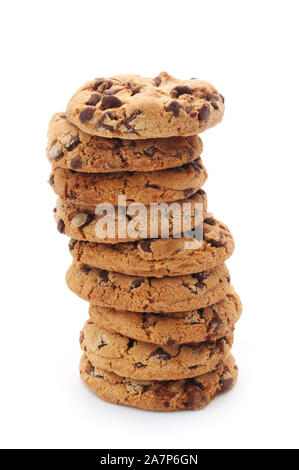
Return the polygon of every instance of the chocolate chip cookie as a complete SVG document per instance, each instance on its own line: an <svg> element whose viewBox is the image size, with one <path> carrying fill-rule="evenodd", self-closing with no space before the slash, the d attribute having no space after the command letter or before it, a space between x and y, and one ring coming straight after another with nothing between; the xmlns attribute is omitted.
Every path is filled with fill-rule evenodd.
<svg viewBox="0 0 299 470"><path fill-rule="evenodd" d="M209 215L204 221L203 228L203 241L198 242L193 239L179 238L157 239L146 239L117 245L71 240L69 244L70 252L75 260L102 269L138 276L150 276L154 277L175 276L182 274L189 274L206 270L222 263L231 256L234 248L233 238L229 230L225 225ZM191 243L195 245L193 249Z"/></svg>
<svg viewBox="0 0 299 470"><path fill-rule="evenodd" d="M162 71L156 78L144 78L137 75L120 75L109 78L97 78L84 84L74 95L68 103L66 114L68 120L88 134L111 138L134 139L132 140L195 135L215 125L221 121L224 113L224 99L210 83L195 78L187 80L177 79Z"/></svg>
<svg viewBox="0 0 299 470"><path fill-rule="evenodd" d="M215 304L227 295L230 284L229 272L225 265L220 265L210 270L194 274L160 278L131 276L98 269L75 261L69 269L66 275L67 286L80 297L94 304L122 310L128 310L140 312L151 312L155 313L189 311Z"/></svg>
<svg viewBox="0 0 299 470"><path fill-rule="evenodd" d="M151 232L151 214L150 207L146 205L146 214L136 228L134 220L135 215L130 215L126 213L124 207L115 208L115 217L111 213L111 226L112 234L106 231L106 218L107 214L104 212L100 215L96 215L96 207L76 204L69 201L58 199L54 214L58 231L67 235L76 240L81 240L113 244L147 238L160 236L165 225L169 219L169 237L180 236L182 230L186 212L183 209L185 203L191 203L190 208L190 225L193 230L197 224L196 213L200 213L202 207L203 218L206 213L207 201L206 194L201 188L192 196L183 200L171 203L177 205L181 210L181 216L176 220L171 211L169 216L169 211L164 209L158 213L157 224L157 233Z"/></svg>
<svg viewBox="0 0 299 470"><path fill-rule="evenodd" d="M117 205L119 195L125 195L127 204L134 202L146 204L165 202L171 202L183 199L190 196L202 187L207 177L207 173L200 159L198 159L193 162L176 168L146 172L91 173L84 173L61 168L56 168L52 173L49 180L53 189L60 198L81 204L92 205L97 205L104 202Z"/></svg>
<svg viewBox="0 0 299 470"><path fill-rule="evenodd" d="M180 344L194 342L214 341L224 336L230 330L232 331L242 312L242 305L239 297L232 287L229 287L228 291L225 297L217 303L209 307L187 312L166 313L152 314L143 312L143 313L115 309L91 304L89 311L91 321L98 325L102 329L115 333L119 333L137 340L164 345Z"/></svg>
<svg viewBox="0 0 299 470"><path fill-rule="evenodd" d="M201 139L195 135L187 137L172 137L159 139L132 140L112 138L107 139L97 136L92 136L83 132L67 120L65 113L56 113L51 119L48 132L47 156L53 168L62 168L91 173L97 173L127 171L153 171L181 166L198 158L202 152L203 147Z"/></svg>
<svg viewBox="0 0 299 470"><path fill-rule="evenodd" d="M173 380L198 376L215 369L219 363L229 355L233 340L233 333L229 330L225 336L215 341L196 343L168 345L161 346L156 344L139 341L116 333L112 333L102 329L91 321L86 321L80 336L81 347L93 365L126 377L148 380Z"/></svg>
<svg viewBox="0 0 299 470"><path fill-rule="evenodd" d="M135 380L123 377L94 366L90 361L85 353L83 354L80 364L80 374L83 381L94 393L104 400L113 403L147 410L156 411L196 410L204 408L217 394L230 390L233 386L237 379L238 369L231 354L214 370L205 374L191 378L172 381L157 381Z"/></svg>

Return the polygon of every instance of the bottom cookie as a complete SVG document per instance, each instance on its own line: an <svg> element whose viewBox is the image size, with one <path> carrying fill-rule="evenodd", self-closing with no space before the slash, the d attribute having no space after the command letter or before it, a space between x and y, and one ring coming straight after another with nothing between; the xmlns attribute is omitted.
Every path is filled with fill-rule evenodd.
<svg viewBox="0 0 299 470"><path fill-rule="evenodd" d="M80 363L80 374L83 381L95 394L104 400L116 404L124 405L151 411L165 411L196 410L201 409L207 405L218 393L224 392L232 388L237 378L238 369L232 355L228 356L215 370L200 376L189 379L185 379L172 381L148 381L134 380L116 375L116 374L94 367L88 359L85 353L83 354Z"/></svg>

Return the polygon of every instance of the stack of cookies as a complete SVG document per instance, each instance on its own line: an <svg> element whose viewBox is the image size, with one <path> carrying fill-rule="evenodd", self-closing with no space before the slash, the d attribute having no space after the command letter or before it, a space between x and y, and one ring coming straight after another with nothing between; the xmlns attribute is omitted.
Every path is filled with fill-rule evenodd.
<svg viewBox="0 0 299 470"><path fill-rule="evenodd" d="M225 262L233 252L234 242L229 229L207 212L207 199L202 187L208 175L201 160L202 142L197 134L219 123L224 113L224 99L211 84L195 79L185 81L174 78L163 72L153 79L132 74L92 80L79 89L68 103L66 113L55 113L49 125L47 155L52 167L50 183L59 198L54 210L58 231L70 237L69 249L74 261L66 275L67 284L72 291L90 303L89 317L80 335L82 354L80 372L83 382L100 397L111 402L149 410L170 411L202 408L220 392L231 389L237 377L237 367L230 352L235 324L241 313L241 302L230 283L230 277ZM198 206L203 213L201 242L196 235ZM146 209L142 218L134 219L130 206ZM184 210L187 205L190 225L188 234L183 228L186 217ZM182 210L175 219L169 207L174 203ZM150 208L159 205L163 208L154 218ZM164 215L168 221L168 238L163 231Z"/></svg>

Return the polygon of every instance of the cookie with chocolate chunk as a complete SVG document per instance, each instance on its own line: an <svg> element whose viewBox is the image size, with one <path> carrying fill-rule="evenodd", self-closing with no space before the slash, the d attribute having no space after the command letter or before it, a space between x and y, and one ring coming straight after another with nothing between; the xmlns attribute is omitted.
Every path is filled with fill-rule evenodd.
<svg viewBox="0 0 299 470"><path fill-rule="evenodd" d="M221 121L224 113L224 100L222 96L210 83L198 79L180 80L162 71L156 78L144 78L138 75L120 75L109 78L97 78L84 84L74 95L68 103L66 114L68 120L88 134L111 138L134 139L132 140L195 135L215 125Z"/></svg>
<svg viewBox="0 0 299 470"><path fill-rule="evenodd" d="M169 237L177 236L180 237L186 220L186 215L190 214L190 229L194 229L202 219L201 214L205 218L207 203L206 193L200 189L193 195L185 199L169 204L169 207L163 207L155 212L158 207L142 206L142 212L140 212L138 221L136 221L135 205L132 212L128 212L127 208L121 206L117 207L111 206L108 212L104 209L100 211L94 206L81 205L68 201L58 199L54 213L58 231L67 235L76 240L82 240L100 243L116 244L121 242L125 242L160 236L166 231L166 237L168 233L167 227L169 227ZM169 209L171 204L175 204L175 207L180 210L174 213Z"/></svg>
<svg viewBox="0 0 299 470"><path fill-rule="evenodd" d="M172 381L167 380L163 381L155 381L137 380L124 377L95 366L91 363L86 354L83 354L80 363L80 373L82 381L98 396L102 399L111 403L139 408L144 410L157 411L164 411L195 410L201 409L214 399L217 394L230 390L237 381L238 369L231 354L213 370L202 375L190 378Z"/></svg>
<svg viewBox="0 0 299 470"><path fill-rule="evenodd" d="M127 310L139 312L151 312L155 313L166 312L176 312L194 310L215 304L227 295L230 284L229 272L225 265L220 265L210 270L192 274L173 277L156 278L150 277L138 277L97 269L82 263L74 262L69 269L66 275L66 281L70 289L80 297L94 304L122 310Z"/></svg>
<svg viewBox="0 0 299 470"><path fill-rule="evenodd" d="M108 331L130 337L137 340L164 345L180 344L193 342L214 341L224 336L226 332L233 329L241 314L242 310L242 305L239 297L232 287L230 287L225 297L212 306L196 310L186 312L148 313L142 313L105 307L93 304L89 307L90 320L95 323L101 328Z"/></svg>
<svg viewBox="0 0 299 470"><path fill-rule="evenodd" d="M139 341L116 333L112 333L102 329L97 324L87 320L80 335L81 349L86 352L87 357L94 366L107 370L126 377L145 380L172 380L195 377L215 369L219 363L229 355L233 340L233 335L232 331L227 331L226 335L214 341L196 343L168 345L161 346L157 344Z"/></svg>
<svg viewBox="0 0 299 470"><path fill-rule="evenodd" d="M62 168L91 173L100 173L126 171L153 171L181 166L198 158L202 152L203 146L201 139L197 136L182 137L156 138L134 140L111 138L106 138L98 136L92 136L83 132L67 120L65 113L56 113L52 118L49 125L48 133L47 156L53 168Z"/></svg>
<svg viewBox="0 0 299 470"><path fill-rule="evenodd" d="M53 189L60 198L81 204L92 205L97 205L104 202L117 205L119 195L125 195L127 204L134 202L146 204L165 202L171 202L183 199L190 196L202 187L207 177L207 173L202 163L200 158L193 162L182 166L170 169L147 172L130 172L104 173L84 173L61 168L56 168L50 176L50 182Z"/></svg>
<svg viewBox="0 0 299 470"><path fill-rule="evenodd" d="M154 277L175 276L182 274L189 274L206 270L223 263L231 256L234 248L234 240L228 228L211 216L204 218L203 231L203 241L197 241L193 238L188 239L184 236L180 238L148 239L115 245L83 241L71 240L69 245L70 251L74 259L101 269L137 276L150 276Z"/></svg>

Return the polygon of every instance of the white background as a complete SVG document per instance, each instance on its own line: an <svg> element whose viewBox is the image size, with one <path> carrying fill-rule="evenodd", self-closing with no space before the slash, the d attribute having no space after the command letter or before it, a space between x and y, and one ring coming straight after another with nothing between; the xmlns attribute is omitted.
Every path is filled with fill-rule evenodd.
<svg viewBox="0 0 299 470"><path fill-rule="evenodd" d="M1 201L1 308L0 447L138 448L298 447L298 340L299 320L298 297L298 111L299 107L298 38L298 1L174 1L52 1L1 1L0 23L1 47L0 101ZM50 167L45 155L47 125L52 113L64 110L68 100L78 87L89 79L121 73L138 73L145 76L155 76L162 70L185 79L195 76L212 82L226 98L226 113L223 123L202 135L205 147L203 159L209 173L207 188L210 210L232 229L236 242L236 250L229 263L233 283L243 300L245 313L237 326L234 351L240 370L239 380L233 391L218 398L203 411L166 414L147 412L111 405L101 401L80 383L78 371L80 352L78 341L79 330L87 317L88 305L69 291L64 282L64 274L71 260L67 247L67 238L57 232L52 216L55 197L47 183Z"/></svg>

